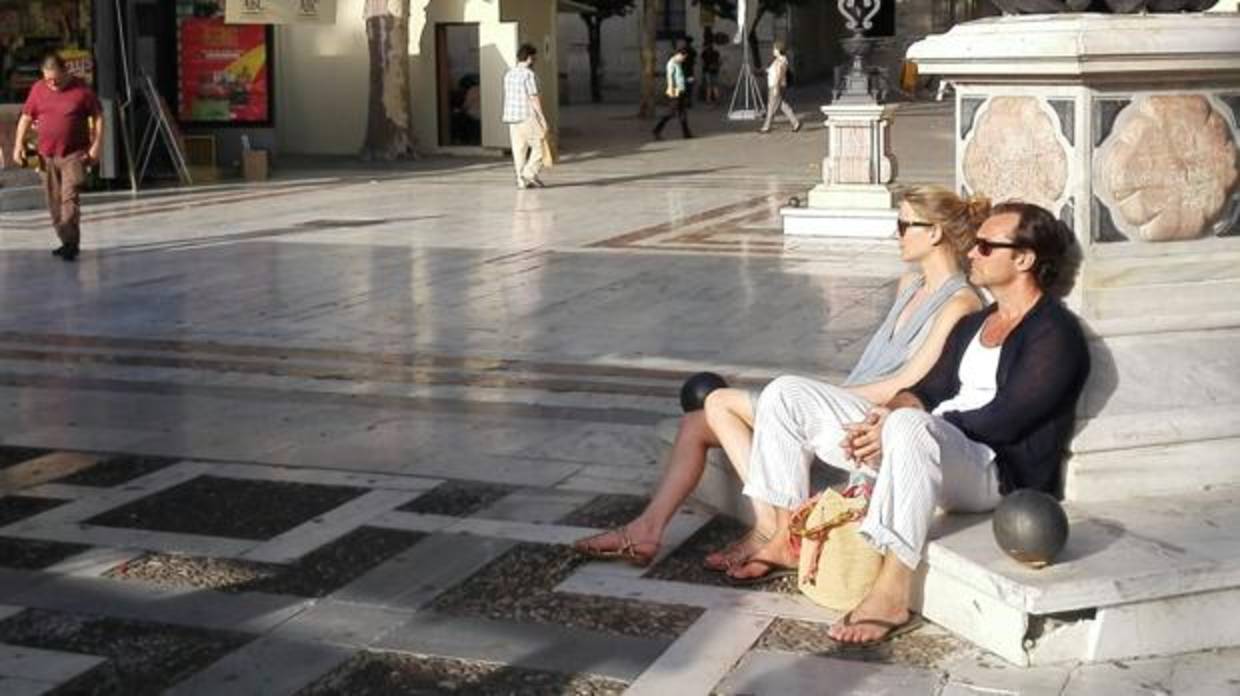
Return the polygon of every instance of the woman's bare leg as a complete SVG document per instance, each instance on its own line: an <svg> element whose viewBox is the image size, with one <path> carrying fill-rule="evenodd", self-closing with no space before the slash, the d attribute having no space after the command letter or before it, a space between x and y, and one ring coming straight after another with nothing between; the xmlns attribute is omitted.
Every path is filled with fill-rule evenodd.
<svg viewBox="0 0 1240 696"><path fill-rule="evenodd" d="M696 488L702 477L709 449L720 444L708 424L704 412L699 410L684 415L670 454L665 472L648 505L635 523L639 522L648 529L656 530L657 538L661 538L664 529L680 507Z"/></svg>
<svg viewBox="0 0 1240 696"><path fill-rule="evenodd" d="M744 390L728 388L711 392L705 402L706 421L742 481L746 481L753 438L754 408L750 394ZM764 502L746 497L747 501L754 507L755 529L767 538L777 530L776 508Z"/></svg>
<svg viewBox="0 0 1240 696"><path fill-rule="evenodd" d="M708 426L704 412L699 410L683 415L661 480L642 514L624 526L623 533L627 535L638 553L644 554L657 548L667 525L679 508L692 493L701 479L709 449L720 444ZM582 550L609 551L621 548L625 543L620 534L609 532L577 541L576 546Z"/></svg>

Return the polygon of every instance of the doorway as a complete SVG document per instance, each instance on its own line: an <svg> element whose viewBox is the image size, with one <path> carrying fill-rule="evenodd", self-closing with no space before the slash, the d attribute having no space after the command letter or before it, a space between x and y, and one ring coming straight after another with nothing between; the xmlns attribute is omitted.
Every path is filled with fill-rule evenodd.
<svg viewBox="0 0 1240 696"><path fill-rule="evenodd" d="M480 86L479 27L476 23L447 23L436 25L436 51L439 142L441 146L481 146L482 97Z"/></svg>

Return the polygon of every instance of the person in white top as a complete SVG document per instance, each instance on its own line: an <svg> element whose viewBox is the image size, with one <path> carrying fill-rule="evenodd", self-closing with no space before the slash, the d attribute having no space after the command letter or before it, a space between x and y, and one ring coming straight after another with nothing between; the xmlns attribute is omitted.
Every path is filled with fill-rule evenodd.
<svg viewBox="0 0 1240 696"><path fill-rule="evenodd" d="M542 168L544 142L548 129L547 121L542 110L536 75L532 69L537 51L531 44L523 44L518 49L516 66L507 71L504 78L504 96L502 121L509 126L512 156L518 190L533 187L541 188L545 185L538 176Z"/></svg>
<svg viewBox="0 0 1240 696"><path fill-rule="evenodd" d="M1003 495L1024 488L1057 494L1062 464L1074 431L1075 407L1089 373L1089 349L1078 319L1048 292L1058 287L1059 274L1070 261L1073 233L1049 211L1032 204L1011 201L998 205L977 233L970 255L970 281L992 294L995 303L961 320L948 337L938 361L915 386L898 392L851 429L839 446L855 463L875 469L875 486L859 532L884 557L877 577L865 598L829 629L828 635L838 643L871 646L917 626L920 620L911 610L915 575L921 563L936 509L980 513L995 508Z"/></svg>
<svg viewBox="0 0 1240 696"><path fill-rule="evenodd" d="M768 84L768 101L765 121L759 133L769 133L772 125L772 121L777 110L781 110L792 125L793 132L799 131L802 125L791 105L784 99L784 94L787 84L788 62L785 52L785 45L777 40L773 45L773 59L766 72Z"/></svg>

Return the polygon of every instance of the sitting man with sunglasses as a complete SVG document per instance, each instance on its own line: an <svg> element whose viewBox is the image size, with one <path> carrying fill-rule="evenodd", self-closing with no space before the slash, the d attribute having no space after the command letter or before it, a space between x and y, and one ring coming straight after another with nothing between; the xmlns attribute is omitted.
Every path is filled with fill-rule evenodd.
<svg viewBox="0 0 1240 696"><path fill-rule="evenodd" d="M971 254L970 282L989 291L996 302L956 324L937 363L916 386L898 393L884 406L874 408L865 422L852 427L841 446L857 463L877 469L877 479L860 533L885 556L878 577L866 598L830 630L829 635L842 644L874 644L914 626L909 608L914 571L919 566L935 508L975 512L991 510L1004 494L1026 487L1057 494L1060 466L1073 430L1075 406L1089 371L1089 355L1083 332L1075 316L1047 292L1055 284L1072 241L1071 232L1049 212L1032 204L1013 202L997 206L979 230Z"/></svg>

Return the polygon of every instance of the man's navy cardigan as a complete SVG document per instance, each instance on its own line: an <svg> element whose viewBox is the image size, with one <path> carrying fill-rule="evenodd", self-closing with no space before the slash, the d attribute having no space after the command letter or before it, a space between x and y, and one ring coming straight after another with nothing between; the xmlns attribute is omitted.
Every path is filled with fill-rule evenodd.
<svg viewBox="0 0 1240 696"><path fill-rule="evenodd" d="M977 410L944 412L941 416L961 430L969 439L988 445L996 454L1001 494L1024 488L1033 488L1058 496L1059 472L1074 426L1075 405L1089 373L1090 359L1085 338L1077 318L1057 300L1044 294L1003 342L997 372L997 391L992 401ZM959 368L966 349L986 319L998 306L993 304L960 320L948 337L939 360L920 382L908 390L931 412L939 403L955 396L960 390Z"/></svg>

